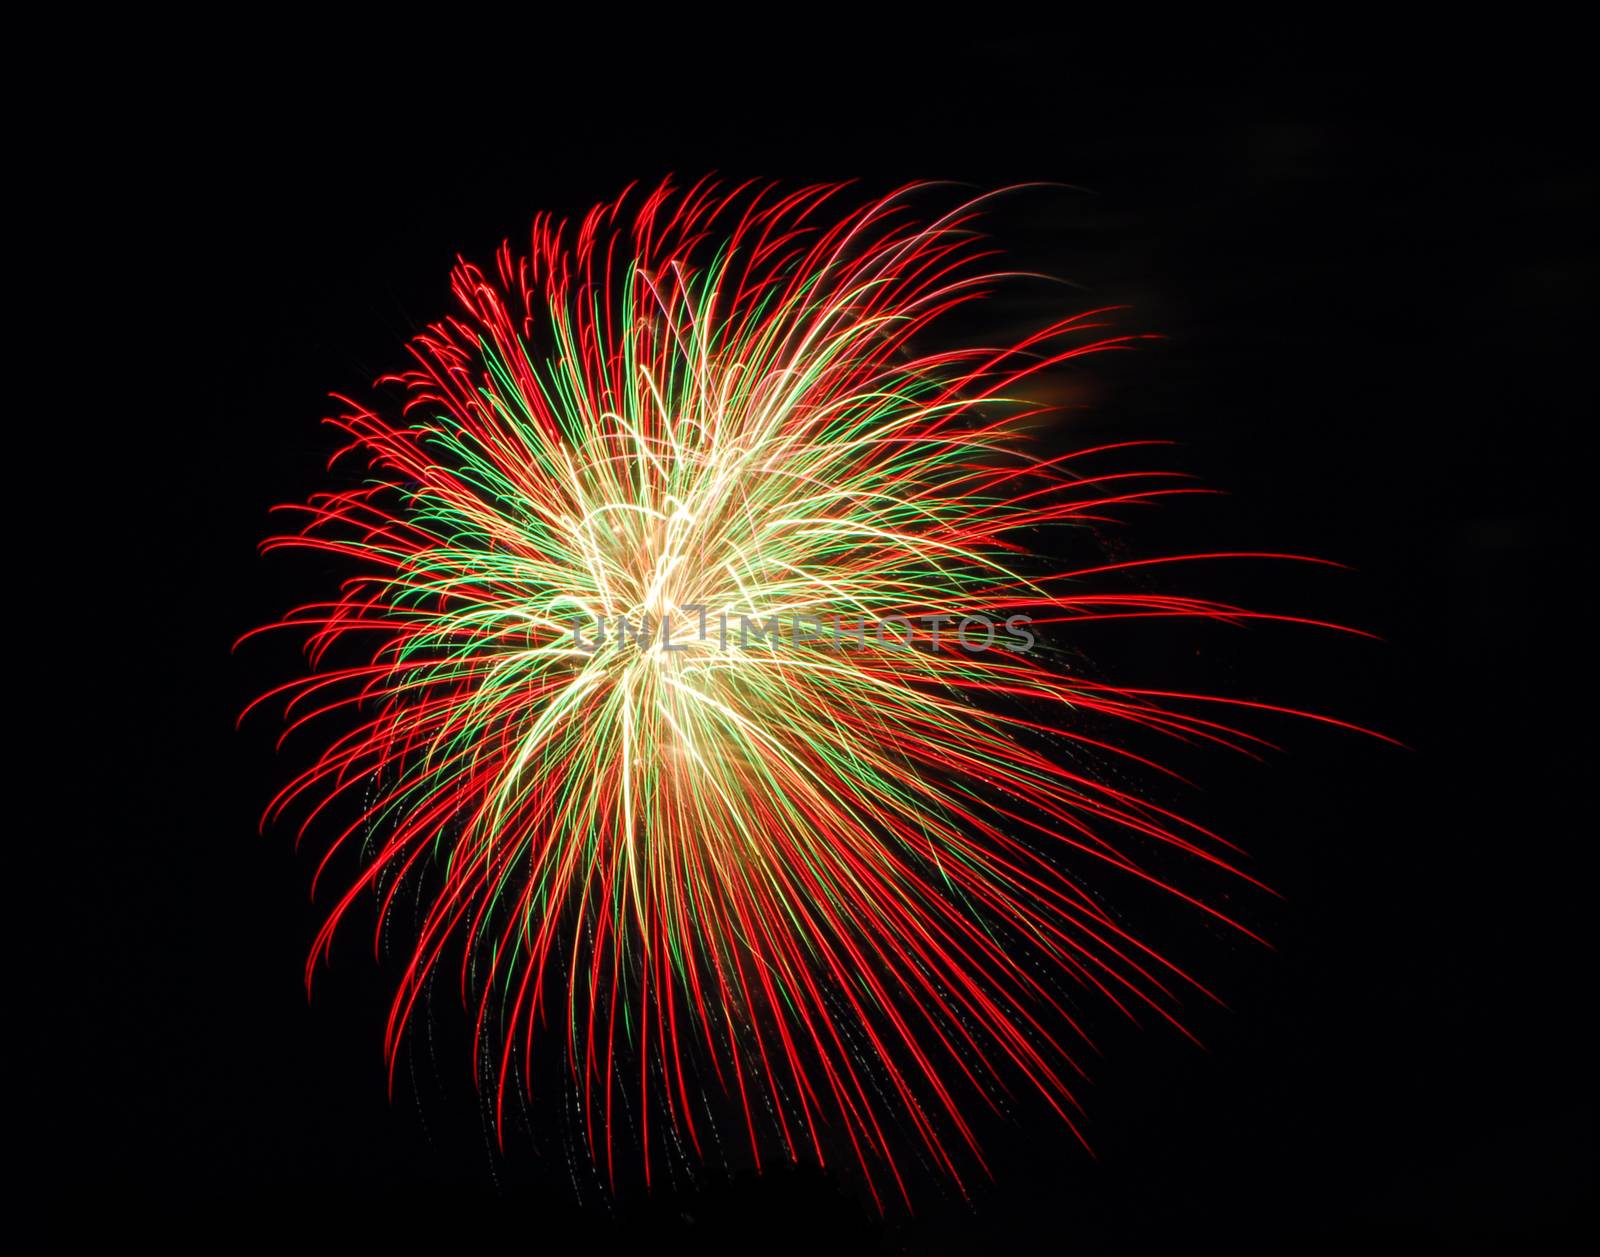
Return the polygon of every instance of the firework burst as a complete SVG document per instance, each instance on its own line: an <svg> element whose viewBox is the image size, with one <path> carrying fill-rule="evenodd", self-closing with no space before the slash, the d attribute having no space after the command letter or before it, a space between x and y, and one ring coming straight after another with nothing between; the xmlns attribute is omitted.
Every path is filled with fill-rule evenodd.
<svg viewBox="0 0 1600 1257"><path fill-rule="evenodd" d="M371 472L363 484L298 505L304 527L266 543L333 554L355 565L336 600L302 606L276 625L306 632L310 670L275 692L291 729L333 727L318 758L268 808L327 835L327 855L358 847L363 860L315 940L307 981L353 904L374 893L388 922L403 892L421 905L385 1038L391 1071L420 999L445 974L474 1012L479 1069L499 1127L540 1043L562 1044L588 1152L614 1178L621 1142L649 1166L667 1147L705 1151L710 1096L734 1104L752 1156L857 1163L875 1198L907 1192L901 1161L912 1146L958 1183L982 1162L971 1111L1025 1089L1078 1130L1073 1090L1085 997L1176 1024L1180 996L1203 988L1105 905L1102 884L1130 877L1158 886L1186 908L1250 932L1159 873L1158 849L1249 880L1220 838L1092 770L1098 761L1158 767L1102 732L1111 723L1242 749L1258 740L1214 718L1216 698L1117 687L1065 672L1049 644L1081 621L1149 617L1242 620L1251 612L1199 599L1097 590L1110 565L1055 571L1027 554L1041 526L1105 521L1125 506L1188 490L1168 478L1117 469L1119 446L1045 459L1029 453L1028 376L1124 340L1103 338L1093 313L1059 321L1007 347L926 352L930 328L992 287L970 203L930 223L913 215L906 193L841 213L839 187L720 189L709 182L598 206L576 228L538 219L526 257L503 247L490 274L463 261L452 275L458 313L414 339L401 408L389 418L346 398L337 424Z"/></svg>

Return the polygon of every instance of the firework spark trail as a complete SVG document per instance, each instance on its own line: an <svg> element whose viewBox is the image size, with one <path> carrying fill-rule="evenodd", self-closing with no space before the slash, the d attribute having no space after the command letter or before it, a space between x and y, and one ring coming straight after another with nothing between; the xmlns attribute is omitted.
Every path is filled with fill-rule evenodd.
<svg viewBox="0 0 1600 1257"><path fill-rule="evenodd" d="M672 649L584 649L575 622L690 625L710 607L713 619L1029 616L1044 630L1118 618L1252 619L1246 609L1192 598L1098 591L1087 580L1123 568L1212 555L1032 571L1016 538L1039 525L1110 520L1121 507L1194 490L1160 475L1099 470L1127 444L1044 461L1027 453L1027 376L1127 340L1098 335L1096 313L1062 319L1012 347L918 354L923 332L991 287L970 203L927 225L907 211L907 192L830 218L839 187L722 189L708 181L596 207L575 230L539 218L527 257L502 247L492 276L463 261L452 274L459 314L416 337L397 423L351 400L336 422L371 469L364 486L311 498L300 530L266 544L324 551L357 564L338 600L304 605L276 625L306 632L309 675L275 691L291 732L334 716L354 722L267 809L332 827L319 878L340 849L360 845L365 862L316 937L307 982L352 903L375 891L386 921L403 887L427 886L424 912L386 1030L391 1076L409 1018L454 946L502 1131L508 1090L551 1019L561 1026L591 1155L614 1177L623 1088L634 1090L645 1176L666 1124L700 1154L704 1088L735 1098L753 1158L849 1155L880 1195L906 1192L893 1131L904 1130L955 1182L982 1160L966 1109L1024 1081L1075 1131L1072 987L1174 1023L1180 992L1206 988L1135 936L1089 889L1095 868L1155 884L1198 912L1250 931L1146 867L1152 843L1245 878L1217 835L1039 750L1049 741L1167 771L1089 732L1108 720L1245 750L1265 743L1212 717L1205 696L1126 689L1065 674L1013 641L982 652L920 632L914 650L865 632L844 651L774 635L751 644L689 633Z"/></svg>

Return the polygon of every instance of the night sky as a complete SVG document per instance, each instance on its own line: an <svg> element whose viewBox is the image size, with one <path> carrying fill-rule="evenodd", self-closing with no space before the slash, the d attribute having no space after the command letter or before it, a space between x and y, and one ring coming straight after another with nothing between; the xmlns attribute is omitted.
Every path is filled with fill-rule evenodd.
<svg viewBox="0 0 1600 1257"><path fill-rule="evenodd" d="M1580 329L1592 279L1592 195L1571 120L1578 80L1558 37L1484 30L1435 37L1198 28L1160 42L1068 26L901 39L723 29L705 38L599 29L517 34L463 21L463 28L349 44L316 30L260 32L259 56L189 57L168 46L119 65L82 136L72 292L93 316L70 333L114 387L57 376L69 406L113 407L94 455L108 486L92 553L112 556L115 618L95 635L132 653L99 674L49 823L33 841L67 856L63 880L13 890L53 924L28 931L20 961L50 1001L13 1031L55 1071L21 1088L49 1134L27 1173L54 1197L298 1232L330 1209L377 1231L435 1217L464 1247L679 1242L751 1252L798 1243L822 1251L1345 1251L1397 1240L1425 1253L1547 1242L1589 1211L1585 849L1593 822L1579 823L1583 592L1593 579L1576 537ZM1369 628L1380 644L1267 628L1107 632L1083 649L1123 680L1174 681L1322 710L1385 730L1408 750L1312 726L1271 726L1284 751L1260 765L1203 753L1183 762L1205 785L1186 805L1238 841L1283 899L1247 902L1275 951L1176 924L1170 941L1216 985L1229 1007L1192 1009L1204 1051L1167 1032L1109 1025L1085 1100L1096 1160L1043 1118L998 1122L984 1133L996 1177L964 1205L930 1179L915 1214L876 1218L856 1184L810 1170L707 1173L699 1187L606 1199L574 1181L559 1144L522 1134L493 1154L473 1101L463 1013L444 999L389 1101L380 1042L399 957L374 962L360 918L308 1005L301 968L322 911L306 895L316 855L256 818L298 759L274 754L270 719L233 729L244 703L294 672L291 642L230 652L235 637L323 589L315 565L257 556L272 507L323 487L330 391L362 396L422 325L449 312L448 267L523 238L535 211L579 212L633 181L706 174L857 180L864 196L915 178L1058 185L1005 197L988 226L1019 263L1072 281L1047 301L1119 308L1117 327L1162 338L1074 369L1061 443L1149 437L1177 442L1161 459L1224 494L1152 512L1116 535L1130 550L1267 549L1327 556L1352 571L1209 571L1183 589ZM1004 330L1045 310L1036 292L984 312ZM93 564L62 585L95 603Z"/></svg>

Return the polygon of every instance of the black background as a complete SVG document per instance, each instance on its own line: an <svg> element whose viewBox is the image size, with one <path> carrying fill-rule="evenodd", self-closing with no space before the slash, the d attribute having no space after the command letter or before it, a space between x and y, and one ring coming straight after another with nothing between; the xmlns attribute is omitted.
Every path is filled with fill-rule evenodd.
<svg viewBox="0 0 1600 1257"><path fill-rule="evenodd" d="M487 27L338 46L326 32L236 32L225 56L145 55L117 69L78 148L92 229L78 234L95 339L129 347L105 422L110 484L93 552L115 569L120 642L136 656L97 687L95 822L69 834L71 928L32 932L22 959L59 1002L34 1035L69 1078L35 1096L60 1142L32 1168L51 1190L294 1228L331 1206L369 1225L438 1215L469 1245L492 1228L541 1244L682 1241L755 1250L792 1243L933 1251L1338 1248L1390 1239L1447 1251L1560 1234L1587 1209L1589 1108L1583 1056L1586 826L1572 820L1585 777L1572 724L1591 564L1577 561L1576 441L1589 191L1573 133L1578 74L1555 35L1203 28L1164 36L1068 27L915 40L759 29L676 36L630 29L510 33ZM865 195L913 178L1072 184L1007 198L991 225L1022 262L1078 283L1048 301L1126 307L1118 326L1166 338L1075 372L1065 439L1159 437L1181 443L1163 458L1228 495L1151 515L1120 538L1144 554L1216 546L1315 553L1351 564L1353 573L1213 572L1186 586L1376 630L1379 646L1273 629L1095 642L1085 649L1130 674L1306 705L1383 728L1410 750L1304 727L1271 727L1289 750L1265 766L1190 760L1207 785L1190 809L1241 840L1286 900L1249 905L1276 952L1202 937L1195 954L1231 1007L1194 1010L1205 1052L1158 1032L1114 1032L1087 1096L1094 1161L1057 1128L1018 1123L988 1132L997 1177L966 1206L929 1185L915 1213L876 1218L850 1182L783 1170L613 1201L573 1189L560 1148L488 1153L448 1005L436 1010L438 1050L387 1099L379 1044L394 960L375 964L354 930L308 1005L300 968L320 911L306 902L313 856L255 818L294 761L274 756L270 721L233 729L242 704L294 666L289 646L229 651L233 638L318 589L303 566L256 557L270 507L321 487L329 390L361 394L421 325L448 312L445 274L456 253L482 259L540 210L578 212L629 182L708 172L860 181ZM997 306L1020 322L1047 306Z"/></svg>

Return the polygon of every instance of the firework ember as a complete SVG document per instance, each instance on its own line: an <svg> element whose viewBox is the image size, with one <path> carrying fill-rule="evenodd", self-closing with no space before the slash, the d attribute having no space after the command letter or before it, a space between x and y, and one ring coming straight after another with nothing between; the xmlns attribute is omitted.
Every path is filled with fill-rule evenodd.
<svg viewBox="0 0 1600 1257"><path fill-rule="evenodd" d="M739 1112L750 1155L857 1165L876 1199L907 1195L907 1148L959 1183L983 1165L972 1112L1027 1093L1079 1130L1073 1087L1091 1004L1178 1023L1181 997L1205 990L1108 905L1130 880L1161 888L1178 908L1250 932L1168 871L1187 862L1249 881L1226 842L1131 789L1129 772L1163 772L1107 727L1244 749L1260 742L1215 714L1265 705L1117 686L1061 666L1073 625L1124 617L1242 621L1243 608L1105 584L1116 568L1177 561L1049 563L1032 555L1048 528L1113 520L1120 508L1188 490L1170 477L1128 470L1126 444L1046 458L1030 452L1029 376L1110 345L1093 313L1060 320L1005 348L926 349L949 315L993 289L971 203L930 221L913 213L913 190L842 212L840 187L722 189L708 183L600 205L574 228L538 219L527 255L505 246L488 273L464 262L453 273L456 314L416 337L392 414L341 398L344 456L370 468L363 482L297 506L304 527L267 543L332 555L352 567L337 599L304 605L275 626L306 633L309 674L273 692L292 730L327 728L320 755L269 806L301 827L362 858L315 941L307 981L354 903L375 894L386 939L405 933L409 955L386 1030L390 1071L427 992L448 981L475 1018L478 1069L500 1129L538 1050L563 1052L587 1150L611 1179L622 1159L705 1152L712 1101Z"/></svg>

